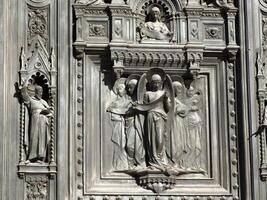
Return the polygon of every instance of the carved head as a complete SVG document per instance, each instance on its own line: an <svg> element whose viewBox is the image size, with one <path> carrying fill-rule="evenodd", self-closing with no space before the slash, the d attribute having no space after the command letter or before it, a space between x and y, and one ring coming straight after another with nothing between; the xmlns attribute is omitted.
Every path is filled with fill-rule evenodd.
<svg viewBox="0 0 267 200"><path fill-rule="evenodd" d="M43 88L41 86L37 85L36 87L35 85L35 97L38 97L36 98L41 99L43 94Z"/></svg>
<svg viewBox="0 0 267 200"><path fill-rule="evenodd" d="M160 15L160 9L156 6L152 7L152 8L150 12L152 19L152 20L157 21L159 21L161 16L160 17L161 13Z"/></svg>
<svg viewBox="0 0 267 200"><path fill-rule="evenodd" d="M163 83L162 80L161 76L158 74L153 74L152 77L152 86L153 90L158 91L156 90L161 90L162 88Z"/></svg>
<svg viewBox="0 0 267 200"><path fill-rule="evenodd" d="M194 93L195 95L195 90L191 85L187 91L187 96L189 97L193 97Z"/></svg>
<svg viewBox="0 0 267 200"><path fill-rule="evenodd" d="M129 81L127 85L127 88L130 95L133 95L136 88L137 82L139 82L135 79L133 79Z"/></svg>
<svg viewBox="0 0 267 200"><path fill-rule="evenodd" d="M125 95L126 93L125 84L118 84L117 89L117 94L121 97Z"/></svg>
<svg viewBox="0 0 267 200"><path fill-rule="evenodd" d="M175 95L176 96L180 96L181 95L183 91L183 87L182 83L181 83L178 81L174 81L172 84L174 89Z"/></svg>

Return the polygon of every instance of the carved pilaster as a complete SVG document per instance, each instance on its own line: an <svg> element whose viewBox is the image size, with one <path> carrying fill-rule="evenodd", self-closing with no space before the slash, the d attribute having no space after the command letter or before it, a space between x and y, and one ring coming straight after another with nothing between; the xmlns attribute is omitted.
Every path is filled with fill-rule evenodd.
<svg viewBox="0 0 267 200"><path fill-rule="evenodd" d="M191 43L200 43L202 39L202 26L200 18L200 16L202 16L203 11L203 7L197 7L193 6L190 3L185 9L185 11L187 16L188 24L187 23L188 29L188 42Z"/></svg>
<svg viewBox="0 0 267 200"><path fill-rule="evenodd" d="M261 49L257 54L256 65L257 73L257 77L256 75L258 89L257 91L258 101L258 105L259 113L258 118L259 124L258 131L256 132L259 136L260 158L260 175L262 180L265 181L267 180L267 150L266 152L267 144L267 139L266 135L267 131L266 128L267 110L266 108L267 104L266 85L266 81L267 73L265 65L266 65L267 45L267 19L265 15L262 15L261 48Z"/></svg>
<svg viewBox="0 0 267 200"><path fill-rule="evenodd" d="M237 8L229 8L227 11L227 23L228 29L227 27L228 33L228 46L234 46L238 45L236 43L236 32L235 21L237 13Z"/></svg>
<svg viewBox="0 0 267 200"><path fill-rule="evenodd" d="M131 42L133 39L133 31L132 26L133 22L132 15L132 11L130 7L125 5L126 6L122 6L110 5L109 7L111 15L112 21L112 38L111 42L124 43L131 43Z"/></svg>

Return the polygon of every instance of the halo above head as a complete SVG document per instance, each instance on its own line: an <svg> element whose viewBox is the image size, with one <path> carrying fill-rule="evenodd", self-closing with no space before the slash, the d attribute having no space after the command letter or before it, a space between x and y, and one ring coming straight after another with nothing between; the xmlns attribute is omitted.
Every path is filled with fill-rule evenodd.
<svg viewBox="0 0 267 200"><path fill-rule="evenodd" d="M132 74L127 78L126 83L126 85L135 84L135 86L138 82L140 78L140 75L136 74Z"/></svg>
<svg viewBox="0 0 267 200"><path fill-rule="evenodd" d="M126 78L120 78L116 80L113 87L113 91L117 96L117 90L118 86L122 84L126 86L125 84L126 82Z"/></svg>
<svg viewBox="0 0 267 200"><path fill-rule="evenodd" d="M162 81L161 76L158 74L153 74L151 78L153 82L154 81Z"/></svg>
<svg viewBox="0 0 267 200"><path fill-rule="evenodd" d="M35 87L35 91L42 90L43 92L43 88L39 85L36 85Z"/></svg>
<svg viewBox="0 0 267 200"><path fill-rule="evenodd" d="M158 75L161 79L163 83L166 79L166 74L164 70L160 68L151 68L147 73L147 78L148 82L151 82L152 80L152 78L158 78ZM152 76L155 75L157 76Z"/></svg>
<svg viewBox="0 0 267 200"><path fill-rule="evenodd" d="M152 10L152 9L156 7L161 14L162 15L163 14L163 10L162 6L156 3L155 3L151 4L151 5L147 7L147 14L150 14Z"/></svg>
<svg viewBox="0 0 267 200"><path fill-rule="evenodd" d="M178 81L173 81L175 82L172 82L173 87L178 87L182 88L183 86L183 84L182 83Z"/></svg>
<svg viewBox="0 0 267 200"><path fill-rule="evenodd" d="M173 75L175 76L171 76L173 77L171 78L173 82L179 82L184 85L184 80L181 76L177 75Z"/></svg>

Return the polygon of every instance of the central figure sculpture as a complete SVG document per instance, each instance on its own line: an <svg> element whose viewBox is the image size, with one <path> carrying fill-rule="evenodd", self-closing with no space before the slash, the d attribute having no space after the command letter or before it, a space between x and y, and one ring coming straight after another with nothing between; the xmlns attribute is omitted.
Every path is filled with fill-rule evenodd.
<svg viewBox="0 0 267 200"><path fill-rule="evenodd" d="M171 106L171 103L166 91L163 87L163 83L166 78L166 74L162 73L163 74L154 73L150 70L152 76L144 74L139 81L148 80L149 91L146 91L146 86L141 84L139 86L139 98L138 102L134 108L140 111L145 111L147 112L145 124L145 137L147 157L147 165L153 167L164 170L168 164L169 161L168 156L169 147L168 140L169 138L167 128L168 112ZM140 95L143 95L143 99Z"/></svg>
<svg viewBox="0 0 267 200"><path fill-rule="evenodd" d="M156 6L154 6L150 11L149 15L150 17L149 21L148 21L140 27L140 34L142 38L145 38L159 40L164 40L169 41L172 39L173 35L173 33L169 31L169 30L165 23L161 22L161 14L160 9Z"/></svg>

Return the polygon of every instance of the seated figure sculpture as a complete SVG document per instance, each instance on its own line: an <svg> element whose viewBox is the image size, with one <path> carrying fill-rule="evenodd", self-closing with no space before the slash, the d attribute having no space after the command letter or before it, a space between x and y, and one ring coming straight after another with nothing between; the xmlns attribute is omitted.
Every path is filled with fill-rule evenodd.
<svg viewBox="0 0 267 200"><path fill-rule="evenodd" d="M153 6L149 14L150 14L151 18L150 21L146 22L145 24L141 25L140 30L140 34L142 39L151 39L158 40L169 41L172 39L173 35L173 33L169 31L168 27L164 23L160 21L160 14L161 16L160 10L157 6Z"/></svg>

